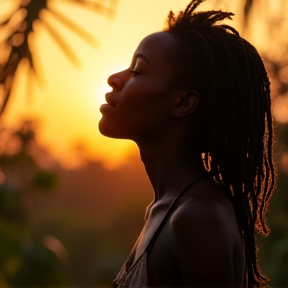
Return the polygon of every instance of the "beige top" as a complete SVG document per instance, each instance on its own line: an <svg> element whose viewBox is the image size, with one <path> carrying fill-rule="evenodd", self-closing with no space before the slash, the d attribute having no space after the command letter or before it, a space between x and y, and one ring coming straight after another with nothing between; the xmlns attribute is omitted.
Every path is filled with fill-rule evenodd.
<svg viewBox="0 0 288 288"><path fill-rule="evenodd" d="M113 282L114 283L114 287L121 288L133 288L137 287L138 288L142 288L147 287L148 283L147 268L147 252L143 253L131 267L135 253L135 250L134 253L129 257L120 270L116 278Z"/></svg>

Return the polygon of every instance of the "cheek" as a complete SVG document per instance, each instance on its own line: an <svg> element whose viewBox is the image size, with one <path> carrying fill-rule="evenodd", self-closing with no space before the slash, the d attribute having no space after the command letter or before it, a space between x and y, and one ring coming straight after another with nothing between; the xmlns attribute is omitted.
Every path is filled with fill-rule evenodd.
<svg viewBox="0 0 288 288"><path fill-rule="evenodd" d="M149 86L144 84L140 87L133 87L133 85L128 86L121 93L121 99L119 99L117 106L108 111L103 116L99 124L99 129L102 134L109 137L135 140L140 137L151 136L154 134L159 134L159 132L165 130L170 122L172 115L168 98L167 91L163 89L158 85Z"/></svg>
<svg viewBox="0 0 288 288"><path fill-rule="evenodd" d="M155 125L160 122L165 120L169 115L173 115L170 112L170 107L168 99L167 92L159 87L155 86L149 89L146 86L145 89L137 89L137 91L131 90L128 97L123 99L119 106L119 111L123 112L123 116L138 125L147 125L152 122Z"/></svg>

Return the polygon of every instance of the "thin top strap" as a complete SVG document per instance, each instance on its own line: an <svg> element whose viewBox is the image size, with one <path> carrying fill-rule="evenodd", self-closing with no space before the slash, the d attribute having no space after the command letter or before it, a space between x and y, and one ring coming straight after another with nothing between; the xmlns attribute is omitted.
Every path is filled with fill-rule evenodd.
<svg viewBox="0 0 288 288"><path fill-rule="evenodd" d="M172 209L180 197L192 186L198 181L203 178L209 176L209 174L205 173L192 181L176 196L172 202L170 201L165 202L161 207L160 211L153 211L151 208L151 213L155 212L155 217L148 217L144 226L130 254L130 258L135 257L133 265L131 265L129 270L134 266L141 257L148 249L153 243L153 241L157 235L157 231L159 231L164 224L166 219L168 218L169 213Z"/></svg>

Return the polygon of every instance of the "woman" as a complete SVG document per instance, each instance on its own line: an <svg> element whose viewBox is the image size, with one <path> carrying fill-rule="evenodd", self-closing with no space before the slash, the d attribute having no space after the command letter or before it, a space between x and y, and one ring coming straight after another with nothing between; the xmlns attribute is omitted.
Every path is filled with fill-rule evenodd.
<svg viewBox="0 0 288 288"><path fill-rule="evenodd" d="M135 140L139 148L141 157L155 194L154 200L147 209L145 225L128 259L123 266L114 282L117 287L259 287L268 281L257 265L255 234L256 228L265 235L269 233L265 220L265 213L274 187L274 174L272 156L272 123L269 81L262 61L255 48L241 37L234 28L217 22L232 17L232 13L218 11L194 12L202 0L194 0L176 17L170 12L165 30L148 36L139 44L129 68L109 77L108 82L113 90L105 95L107 103L101 106L100 110L103 115L99 125L100 133L109 137Z"/></svg>

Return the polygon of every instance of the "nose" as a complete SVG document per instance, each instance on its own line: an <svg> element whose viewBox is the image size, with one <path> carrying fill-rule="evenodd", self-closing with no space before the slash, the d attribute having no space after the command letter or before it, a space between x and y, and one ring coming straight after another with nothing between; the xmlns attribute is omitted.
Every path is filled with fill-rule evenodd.
<svg viewBox="0 0 288 288"><path fill-rule="evenodd" d="M120 76L120 71L119 73L113 74L112 75L108 77L107 81L109 86L114 90L120 90L122 89L124 85L124 81Z"/></svg>

